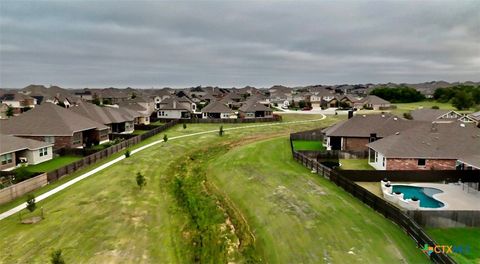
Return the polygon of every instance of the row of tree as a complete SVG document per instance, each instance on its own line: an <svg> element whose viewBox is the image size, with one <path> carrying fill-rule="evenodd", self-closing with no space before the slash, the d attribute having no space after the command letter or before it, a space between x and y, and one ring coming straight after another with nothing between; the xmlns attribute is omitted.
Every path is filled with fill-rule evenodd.
<svg viewBox="0 0 480 264"><path fill-rule="evenodd" d="M393 103L405 103L416 102L420 101L425 100L425 96L414 88L411 88L404 85L400 85L400 86L396 88L382 87L376 88L370 92L371 95L375 95L379 97L389 101Z"/></svg>
<svg viewBox="0 0 480 264"><path fill-rule="evenodd" d="M438 88L434 93L434 99L440 102L451 102L453 106L460 110L468 109L476 105L480 105L480 86L457 85L452 87L444 88Z"/></svg>

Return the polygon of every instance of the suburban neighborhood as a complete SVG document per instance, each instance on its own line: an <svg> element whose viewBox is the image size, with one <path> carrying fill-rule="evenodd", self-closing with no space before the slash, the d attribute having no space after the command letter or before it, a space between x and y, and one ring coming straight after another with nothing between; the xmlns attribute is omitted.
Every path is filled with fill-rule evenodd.
<svg viewBox="0 0 480 264"><path fill-rule="evenodd" d="M4 1L0 7L0 263L179 263L327 263L403 263L480 264L480 109L479 4L475 1L236 1L57 1Z"/></svg>

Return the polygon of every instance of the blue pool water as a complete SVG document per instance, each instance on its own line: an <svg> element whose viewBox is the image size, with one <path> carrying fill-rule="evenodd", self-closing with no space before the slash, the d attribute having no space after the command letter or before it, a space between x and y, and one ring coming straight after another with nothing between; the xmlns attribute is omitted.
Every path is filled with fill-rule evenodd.
<svg viewBox="0 0 480 264"><path fill-rule="evenodd" d="M443 203L433 198L433 194L441 193L442 191L434 188L424 187L411 186L403 185L392 185L392 193L399 192L404 193L404 199L410 199L415 196L419 199L420 203L420 207L429 208L439 208L444 206Z"/></svg>

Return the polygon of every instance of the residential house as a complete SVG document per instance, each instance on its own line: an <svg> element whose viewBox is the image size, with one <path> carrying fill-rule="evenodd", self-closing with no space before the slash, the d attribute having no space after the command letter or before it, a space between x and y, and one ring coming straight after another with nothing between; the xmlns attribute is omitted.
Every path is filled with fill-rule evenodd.
<svg viewBox="0 0 480 264"><path fill-rule="evenodd" d="M459 122L443 123L435 123L423 122L422 124L386 137L368 144L369 150L369 164L378 170L443 170L466 169L480 169L480 130L473 124L467 124Z"/></svg>
<svg viewBox="0 0 480 264"><path fill-rule="evenodd" d="M132 133L134 130L134 125L135 117L128 112L119 109L119 108L103 106L103 107L93 104L85 102L81 102L76 106L68 108L73 112L84 117L104 125L108 127L108 133ZM108 136L106 140L108 141Z"/></svg>
<svg viewBox="0 0 480 264"><path fill-rule="evenodd" d="M359 109L363 109L382 110L387 109L391 107L391 103L390 102L379 97L374 95L369 95L361 99L356 102L354 102L354 107Z"/></svg>
<svg viewBox="0 0 480 264"><path fill-rule="evenodd" d="M20 93L27 95L36 99L36 103L39 104L46 103L44 102L57 104L63 106L67 108L75 104L78 100L73 93L66 89L56 86L51 86L48 88L42 85L29 85L21 90Z"/></svg>
<svg viewBox="0 0 480 264"><path fill-rule="evenodd" d="M326 104L334 99L335 99L335 95L331 90L323 89L317 89L317 91L312 93L310 100L311 103L313 108L319 108L326 105Z"/></svg>
<svg viewBox="0 0 480 264"><path fill-rule="evenodd" d="M480 125L480 111L478 112L477 112L467 115L467 116L469 119L470 120L476 124L478 125L476 126Z"/></svg>
<svg viewBox="0 0 480 264"><path fill-rule="evenodd" d="M0 119L7 119L7 117L8 119L7 112L9 108L10 107L6 104L0 103Z"/></svg>
<svg viewBox="0 0 480 264"><path fill-rule="evenodd" d="M340 97L339 102L339 106L342 107L342 106L344 107L353 108L355 103L359 100L355 97L352 95L348 94Z"/></svg>
<svg viewBox="0 0 480 264"><path fill-rule="evenodd" d="M17 167L17 165L24 164L35 165L52 159L53 155L53 144L41 141L18 137L0 134L0 170L4 171L13 169Z"/></svg>
<svg viewBox="0 0 480 264"><path fill-rule="evenodd" d="M410 112L413 119L414 120L422 121L437 122L454 122L458 120L463 117L463 115L457 112L452 110L430 109L417 109Z"/></svg>
<svg viewBox="0 0 480 264"><path fill-rule="evenodd" d="M138 117L135 118L135 124L142 124L146 125L150 124L150 117L154 111L156 115L156 112L151 108L146 108L139 103L138 103L126 101L124 102L118 104L118 105L120 109L127 109L128 111L132 111L136 112L136 114L131 114Z"/></svg>
<svg viewBox="0 0 480 264"><path fill-rule="evenodd" d="M0 133L38 140L54 144L54 149L67 148L80 148L86 145L107 141L108 139L108 127L102 124L67 109L51 103L44 103L18 116L5 120L1 120L0 127Z"/></svg>
<svg viewBox="0 0 480 264"><path fill-rule="evenodd" d="M25 111L35 107L37 100L34 98L30 96L17 92L5 92L7 93L0 94L0 104L4 104L12 108L14 113L14 115L18 115Z"/></svg>
<svg viewBox="0 0 480 264"><path fill-rule="evenodd" d="M239 108L239 117L242 118L248 119L253 118L269 118L273 117L273 113L271 108L268 107L261 103L254 100L250 100L246 102Z"/></svg>
<svg viewBox="0 0 480 264"><path fill-rule="evenodd" d="M371 115L356 115L347 120L338 123L323 130L325 142L324 143L328 150L357 151L359 152L368 150L367 144L380 138L385 137L415 126L419 122L410 120L403 119L391 114L373 114Z"/></svg>
<svg viewBox="0 0 480 264"><path fill-rule="evenodd" d="M196 105L187 99L185 98L179 98L175 96L175 97L168 98L160 102L160 107L157 112L158 118L163 119L190 119L193 113L196 109Z"/></svg>
<svg viewBox="0 0 480 264"><path fill-rule="evenodd" d="M219 101L212 101L201 110L202 114L202 118L226 119L233 118L237 118L235 112L228 107L226 105Z"/></svg>

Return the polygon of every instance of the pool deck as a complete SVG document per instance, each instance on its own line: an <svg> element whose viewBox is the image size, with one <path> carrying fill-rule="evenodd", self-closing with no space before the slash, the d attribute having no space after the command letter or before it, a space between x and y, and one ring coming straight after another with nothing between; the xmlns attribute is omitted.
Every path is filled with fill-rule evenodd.
<svg viewBox="0 0 480 264"><path fill-rule="evenodd" d="M445 206L440 208L422 208L419 210L480 210L480 192L472 190L471 187L467 192L467 187L460 184L450 183L451 184L431 183L412 183L392 182L392 185L400 184L403 185L410 185L414 186L435 188L444 192L436 194L432 197L438 200L445 204ZM366 182L356 182L360 185L379 197L383 197L382 196L380 188L380 183Z"/></svg>

